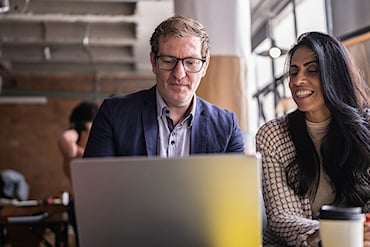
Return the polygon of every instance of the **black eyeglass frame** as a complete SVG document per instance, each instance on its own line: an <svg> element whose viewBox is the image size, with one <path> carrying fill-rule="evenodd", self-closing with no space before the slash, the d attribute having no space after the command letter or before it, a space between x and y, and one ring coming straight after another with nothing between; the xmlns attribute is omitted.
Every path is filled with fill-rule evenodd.
<svg viewBox="0 0 370 247"><path fill-rule="evenodd" d="M176 59L176 63L174 65L172 69L165 69L159 68L160 70L171 71L175 69L179 61L181 61L184 68L186 72L193 73L197 73L201 71L203 67L205 62L207 61L206 57L199 58L187 57L183 58L179 58L174 56L164 55L158 55L154 57L156 62L158 61L158 58L165 57ZM202 63L199 70L197 71L190 71L186 70L186 68L184 62L187 59L194 59L202 62Z"/></svg>

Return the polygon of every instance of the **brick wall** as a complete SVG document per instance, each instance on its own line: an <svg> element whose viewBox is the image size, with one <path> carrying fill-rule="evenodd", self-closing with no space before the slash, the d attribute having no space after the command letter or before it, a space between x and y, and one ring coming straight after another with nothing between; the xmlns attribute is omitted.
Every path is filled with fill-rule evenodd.
<svg viewBox="0 0 370 247"><path fill-rule="evenodd" d="M3 80L3 94L11 92L43 93L48 96L46 104L0 104L0 169L6 169L10 168L18 171L24 174L30 186L30 198L35 199L42 199L47 196L59 196L62 191L72 191L68 180L63 173L62 164L62 157L58 149L56 142L57 137L66 129L69 127L69 115L73 108L82 100L93 100L87 96L93 91L93 86L90 78L47 77L29 78L26 75L21 77ZM152 78L147 78L137 79L129 78L128 81L124 81L115 79L107 79L99 84L100 91L103 95L129 93L143 88L147 88L151 86L153 82Z"/></svg>

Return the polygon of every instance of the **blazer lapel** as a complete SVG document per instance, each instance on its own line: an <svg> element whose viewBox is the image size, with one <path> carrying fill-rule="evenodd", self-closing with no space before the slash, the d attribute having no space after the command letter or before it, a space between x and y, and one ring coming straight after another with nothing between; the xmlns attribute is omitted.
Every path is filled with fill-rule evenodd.
<svg viewBox="0 0 370 247"><path fill-rule="evenodd" d="M207 139L208 141L207 135L208 131L207 130L208 120L206 112L204 111L202 106L202 102L197 98L197 103L196 105L197 109L196 109L192 128L191 141L191 149L190 153L192 154L201 153L206 153L207 149Z"/></svg>
<svg viewBox="0 0 370 247"><path fill-rule="evenodd" d="M146 147L147 155L149 156L153 156L157 155L157 142L158 128L157 117L156 102L155 89L156 91L155 86L148 90L148 93L144 99L144 102L142 114L142 122Z"/></svg>

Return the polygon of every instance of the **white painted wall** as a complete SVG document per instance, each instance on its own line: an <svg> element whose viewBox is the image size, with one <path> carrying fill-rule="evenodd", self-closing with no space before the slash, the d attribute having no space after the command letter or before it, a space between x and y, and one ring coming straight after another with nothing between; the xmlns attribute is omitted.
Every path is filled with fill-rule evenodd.
<svg viewBox="0 0 370 247"><path fill-rule="evenodd" d="M250 44L250 25L249 0L175 0L175 13L179 15L183 15L200 21L205 27L210 37L211 43L212 43L211 54L216 55L236 55L241 57L245 57L249 50Z"/></svg>

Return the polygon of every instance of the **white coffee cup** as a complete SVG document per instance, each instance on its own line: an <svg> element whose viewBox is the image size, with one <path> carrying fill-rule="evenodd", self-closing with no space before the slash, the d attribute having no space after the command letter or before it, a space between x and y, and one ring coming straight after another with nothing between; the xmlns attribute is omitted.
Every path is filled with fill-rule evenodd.
<svg viewBox="0 0 370 247"><path fill-rule="evenodd" d="M340 207L325 205L320 208L319 216L320 234L322 247L363 247L364 235L364 225L365 215L361 213L361 207Z"/></svg>

